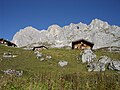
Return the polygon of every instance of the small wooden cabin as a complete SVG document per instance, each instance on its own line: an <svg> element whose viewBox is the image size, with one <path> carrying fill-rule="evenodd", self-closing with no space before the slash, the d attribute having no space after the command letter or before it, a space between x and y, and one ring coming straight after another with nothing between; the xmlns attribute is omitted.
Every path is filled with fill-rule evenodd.
<svg viewBox="0 0 120 90"><path fill-rule="evenodd" d="M94 44L90 42L83 39L79 39L81 40L73 41L72 44L72 49L83 49L81 50L88 49L92 49L94 45Z"/></svg>
<svg viewBox="0 0 120 90"><path fill-rule="evenodd" d="M0 38L0 44L4 44L4 39L2 38Z"/></svg>
<svg viewBox="0 0 120 90"><path fill-rule="evenodd" d="M9 41L2 38L0 40L0 44L2 44L8 46L17 47L17 45Z"/></svg>
<svg viewBox="0 0 120 90"><path fill-rule="evenodd" d="M33 51L37 51L47 49L49 49L45 46L38 46L36 47L35 48L34 46Z"/></svg>

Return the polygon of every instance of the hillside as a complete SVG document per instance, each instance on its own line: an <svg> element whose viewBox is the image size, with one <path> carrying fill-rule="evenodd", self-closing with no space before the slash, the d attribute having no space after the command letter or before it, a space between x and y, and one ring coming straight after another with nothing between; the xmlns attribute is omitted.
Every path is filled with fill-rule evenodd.
<svg viewBox="0 0 120 90"><path fill-rule="evenodd" d="M80 63L80 62L78 63L77 59L75 58L79 56L80 52L79 50L59 49L55 48L41 51L41 52L43 55L43 57L49 56L48 55L52 57L51 59L47 59L44 61L40 61L40 59L37 59L35 53L34 55L34 51L30 51L24 50L20 48L16 48L1 46L0 44L0 67L1 67L0 69L2 70L10 68L13 69L17 69L24 70L25 72L33 74L33 73L37 73L42 71L55 72L57 71L60 72L64 69L62 68L58 65L58 62L62 60L67 61L69 62L68 66L64 67L65 72L63 73L82 72L87 72L86 67L85 69L85 64ZM105 55L111 58L117 60L115 59L119 60L120 58L120 54L118 53L113 52L109 52L97 50L95 52L97 55L97 57L101 57L99 56ZM6 52L12 52L10 53L14 54L18 56L14 58L10 57L12 58L7 58L3 57L3 53L5 53Z"/></svg>
<svg viewBox="0 0 120 90"><path fill-rule="evenodd" d="M120 47L120 27L118 26L113 25L109 25L108 22L103 21L98 19L93 19L89 25L79 22L81 23L76 24L72 23L69 25L61 27L58 25L53 25L49 26L47 30L40 30L33 28L35 27L30 26L23 28L25 29L20 29L13 37L12 43L13 42L19 46L20 47L26 46L30 47L42 45L48 45L50 47L58 47L71 46L72 41L75 41L80 39L84 39L90 42L94 43L94 45L93 49L97 49L105 47L115 46Z"/></svg>
<svg viewBox="0 0 120 90"><path fill-rule="evenodd" d="M54 84L54 80L56 81L55 86L60 85L57 83L60 83L58 78L63 77L64 80L65 78L65 82L66 84L70 84L72 85L72 81L71 83L72 78L76 78L76 76L77 74L77 77L82 78L89 81L90 77L91 78L96 79L98 78L100 73L98 72L88 72L86 66L86 64L82 64L81 61L77 61L76 57L80 54L81 51L77 50L65 49L58 49L54 48L46 50L40 51L42 53L43 57L45 57L49 55L53 58L49 59L46 58L45 61L41 61L40 59L37 59L35 53L34 55L34 51L30 51L24 50L21 48L16 48L8 47L1 45L0 46L0 77L4 77L5 78L0 78L0 83L1 81L0 88L8 88L6 87L12 88L10 87L18 88L14 90L18 90L20 84L24 89L22 90L30 90L32 89L28 89L25 85L28 85L29 88L34 87L34 89L32 90L42 90L44 89L40 89L41 85L35 88L34 85L38 84L36 83L40 84L39 79L40 81L42 77L43 79L44 77L45 81L42 79L44 83L42 84L44 88L45 87L48 88L48 86L46 86L46 83L49 84L48 82L48 78L50 79L50 83L52 83ZM120 77L118 77L119 75L116 71L106 70L105 72L101 73L103 76L103 78L106 78L106 74L108 78L114 78L113 83L114 84L116 85L116 88L120 87L115 84L116 83L120 83ZM95 50L97 51L93 51L97 54L97 58L98 58L102 55L105 55L111 57L112 59L116 59L120 60L120 53L114 52L108 52L104 50ZM19 78L13 76L13 79L3 74L2 70L8 70L6 69L21 70L23 71L23 75ZM16 57L6 58L2 55L6 52L10 52L15 55L18 57ZM68 63L68 65L64 67L59 66L58 63L58 62L62 60L63 61L67 61ZM92 88L94 87L93 86L89 87L89 86L87 87L85 83L85 86L81 86L83 89L83 87ZM110 83L105 81L107 79L102 80L105 82L102 83ZM73 80L73 84L76 84L76 81ZM33 84L34 82L33 86L30 86L32 82ZM111 87L111 84L108 86L105 87ZM69 85L65 87L71 88L71 86L69 87L68 87ZM118 79L119 81L116 82L116 79ZM28 82L28 84L26 80L30 80ZM4 86L2 85L6 83L6 85ZM31 81L32 77L34 80ZM91 83L94 85L94 82ZM95 87L93 88L98 88L99 87ZM71 89L74 90L78 90L76 89ZM47 90L49 89L45 89L43 90ZM20 83L23 82L24 84ZM53 86L55 89L56 87ZM83 82L86 83L86 81ZM12 82L12 84L9 83ZM59 89L60 86L58 86ZM45 76L40 76L43 75ZM116 75L115 77L113 76ZM87 83L90 84L89 82ZM103 87L102 85L101 88ZM67 78L68 76L68 80ZM66 81L67 79L67 83ZM10 90L12 90L11 88ZM68 90L67 88L66 90ZM117 78L116 77L117 75ZM8 79L10 80L7 80ZM16 81L17 80L19 81ZM37 80L39 81L36 81ZM64 81L63 82L64 84ZM80 84L80 81L79 82ZM39 89L36 89L37 88Z"/></svg>
<svg viewBox="0 0 120 90"><path fill-rule="evenodd" d="M60 72L64 69L62 68L58 65L58 62L61 60L65 60L69 62L69 64L66 68L65 66L65 71L66 73L68 72L72 72L70 73L78 71L80 71L78 70L82 71L82 68L81 64L78 64L77 66L76 57L78 54L79 56L80 51L71 50L57 49L50 49L42 51L41 52L43 53L44 57L47 55L53 56L52 57L52 59L41 62L40 59L37 59L35 53L34 55L34 51L29 51L17 48L6 47L2 46L1 48L0 46L0 50L1 64L0 62L1 70L2 70L10 68L13 69L17 69L24 70L25 72L33 74L34 73L43 72L41 71L53 72L60 71ZM17 55L17 57L13 58L3 58L2 56L4 52L12 52L12 53ZM85 71L85 70L83 67L84 71ZM84 67L84 65L82 66ZM79 69L80 67L81 69Z"/></svg>

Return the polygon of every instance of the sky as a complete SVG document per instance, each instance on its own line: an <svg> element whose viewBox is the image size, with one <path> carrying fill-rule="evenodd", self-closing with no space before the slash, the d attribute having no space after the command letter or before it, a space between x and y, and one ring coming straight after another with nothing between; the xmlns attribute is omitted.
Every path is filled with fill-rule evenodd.
<svg viewBox="0 0 120 90"><path fill-rule="evenodd" d="M106 21L111 25L116 25L120 26L120 0L0 0L0 38L9 39L7 40L12 40L13 37L15 33L24 28L28 26L31 26L39 30L47 29L50 25L56 24L62 27L71 23L77 23L82 22L88 24L94 19L97 18L101 20Z"/></svg>

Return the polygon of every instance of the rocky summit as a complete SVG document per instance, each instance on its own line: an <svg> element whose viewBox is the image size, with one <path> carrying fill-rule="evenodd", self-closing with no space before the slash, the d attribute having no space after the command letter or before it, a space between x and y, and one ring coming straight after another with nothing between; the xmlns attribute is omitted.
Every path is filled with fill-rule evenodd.
<svg viewBox="0 0 120 90"><path fill-rule="evenodd" d="M47 30L38 30L34 28L31 26L25 27L27 28L22 29L14 35L12 42L13 42L20 47L27 46L33 46L44 45L48 45L52 47L58 47L71 46L71 42L76 40L83 39L84 39L90 42L94 43L94 45L93 49L97 49L105 47L109 47L113 46L120 47L120 27L118 26L112 25L112 26L108 24L108 23L98 19L94 19L89 25L85 24L80 22L81 23L75 24L71 23L71 24L67 26L61 27L57 25L55 25L49 26Z"/></svg>

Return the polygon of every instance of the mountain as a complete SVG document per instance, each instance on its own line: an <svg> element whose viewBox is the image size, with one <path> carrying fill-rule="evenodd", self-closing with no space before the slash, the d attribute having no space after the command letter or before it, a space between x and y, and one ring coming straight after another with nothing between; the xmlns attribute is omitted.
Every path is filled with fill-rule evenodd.
<svg viewBox="0 0 120 90"><path fill-rule="evenodd" d="M31 46L46 45L50 45L52 47L56 47L71 46L71 42L80 39L84 39L94 43L94 45L93 49L96 49L106 47L115 46L120 47L120 27L118 26L112 25L112 26L108 24L108 23L98 19L94 19L89 25L82 23L81 22L77 24L71 23L71 24L67 26L61 27L57 25L53 25L49 26L47 30L38 30L30 26L26 27L27 28L22 29L14 35L12 42L13 42L20 47L27 46Z"/></svg>

